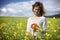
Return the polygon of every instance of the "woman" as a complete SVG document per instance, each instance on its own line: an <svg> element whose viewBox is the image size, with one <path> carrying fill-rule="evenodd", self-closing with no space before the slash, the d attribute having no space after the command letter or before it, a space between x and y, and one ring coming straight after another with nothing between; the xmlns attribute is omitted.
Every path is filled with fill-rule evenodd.
<svg viewBox="0 0 60 40"><path fill-rule="evenodd" d="M28 22L27 22L27 32L32 35L32 40L35 40L35 37L38 37L40 34L38 34L38 32L35 31L38 30L40 28L42 29L42 32L45 32L46 31L46 20L45 20L46 18L43 16L45 12L44 12L43 4L41 2L36 2L32 5L32 10L34 14L34 16L28 18ZM33 27L32 24L35 24ZM37 26L36 25L37 25ZM36 26L36 27L35 27Z"/></svg>

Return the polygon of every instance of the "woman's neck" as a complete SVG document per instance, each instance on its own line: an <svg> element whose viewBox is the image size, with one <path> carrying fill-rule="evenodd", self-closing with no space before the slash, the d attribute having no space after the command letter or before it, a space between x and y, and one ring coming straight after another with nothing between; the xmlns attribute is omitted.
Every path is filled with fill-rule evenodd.
<svg viewBox="0 0 60 40"><path fill-rule="evenodd" d="M34 17L40 17L42 16L38 16L34 15Z"/></svg>

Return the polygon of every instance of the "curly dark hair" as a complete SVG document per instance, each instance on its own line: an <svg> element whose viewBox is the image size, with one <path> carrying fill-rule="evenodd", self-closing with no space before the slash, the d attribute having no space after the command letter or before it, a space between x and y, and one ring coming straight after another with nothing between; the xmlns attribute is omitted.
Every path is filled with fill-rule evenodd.
<svg viewBox="0 0 60 40"><path fill-rule="evenodd" d="M34 7L39 7L40 12L40 16L42 16L45 12L43 6L44 5L40 2L35 2L32 6L32 11L34 11Z"/></svg>

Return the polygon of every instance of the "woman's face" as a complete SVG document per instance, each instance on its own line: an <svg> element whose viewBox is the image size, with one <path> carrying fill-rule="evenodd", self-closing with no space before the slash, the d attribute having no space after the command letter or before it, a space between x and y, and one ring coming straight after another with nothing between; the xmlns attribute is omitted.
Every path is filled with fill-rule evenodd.
<svg viewBox="0 0 60 40"><path fill-rule="evenodd" d="M40 11L39 7L34 7L33 11L36 16L39 16L40 15Z"/></svg>

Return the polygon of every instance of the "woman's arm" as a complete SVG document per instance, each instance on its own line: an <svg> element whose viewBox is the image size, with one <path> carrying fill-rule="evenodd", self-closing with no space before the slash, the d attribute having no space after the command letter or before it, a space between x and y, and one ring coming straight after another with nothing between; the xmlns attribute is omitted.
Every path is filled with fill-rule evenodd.
<svg viewBox="0 0 60 40"><path fill-rule="evenodd" d="M46 31L46 18L44 16L43 21L43 31Z"/></svg>
<svg viewBox="0 0 60 40"><path fill-rule="evenodd" d="M43 21L42 32L45 33L46 31L46 18L44 16Z"/></svg>
<svg viewBox="0 0 60 40"><path fill-rule="evenodd" d="M28 18L27 25L27 32L30 32L30 18Z"/></svg>

